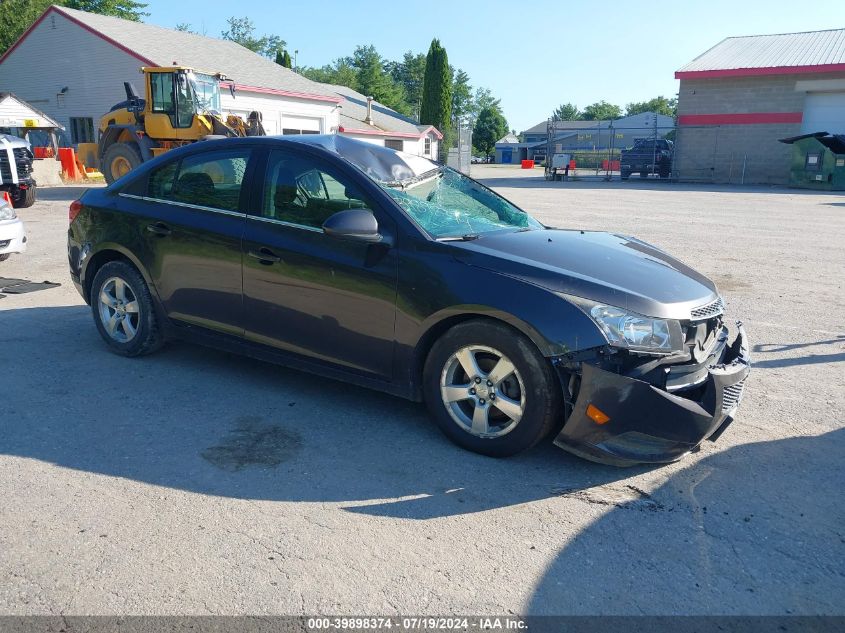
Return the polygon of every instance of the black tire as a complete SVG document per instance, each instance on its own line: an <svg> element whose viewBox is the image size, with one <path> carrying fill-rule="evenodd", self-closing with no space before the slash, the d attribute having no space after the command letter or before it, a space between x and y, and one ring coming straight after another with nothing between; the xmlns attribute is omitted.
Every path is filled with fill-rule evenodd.
<svg viewBox="0 0 845 633"><path fill-rule="evenodd" d="M95 323L100 334L113 352L119 355L130 357L142 356L153 352L160 348L164 341L158 321L151 295L143 277L132 265L125 261L111 261L102 266L97 273L91 286L90 302ZM137 317L132 317L136 332L130 339L125 341L118 340L108 332L101 316L101 294L105 286L114 279L120 279L126 284L137 305Z"/></svg>
<svg viewBox="0 0 845 633"><path fill-rule="evenodd" d="M629 179L631 174L630 172L622 171L620 174L621 179L623 180L627 180Z"/></svg>
<svg viewBox="0 0 845 633"><path fill-rule="evenodd" d="M641 171L639 174L640 178L647 178L648 174L648 172L646 171Z"/></svg>
<svg viewBox="0 0 845 633"><path fill-rule="evenodd" d="M13 208L29 208L36 202L36 185L31 185L24 189L19 189L12 195Z"/></svg>
<svg viewBox="0 0 845 633"><path fill-rule="evenodd" d="M101 163L104 176L107 183L110 184L119 178L123 174L113 173L112 168L115 161L126 161L130 169L134 169L144 163L140 153L136 145L118 142L111 145L105 151Z"/></svg>
<svg viewBox="0 0 845 633"><path fill-rule="evenodd" d="M508 457L536 445L555 427L562 412L560 388L550 363L542 355L531 340L509 326L493 321L479 319L465 322L453 327L435 342L427 357L423 373L423 391L429 411L444 434L461 447L474 452L493 457ZM513 428L499 437L479 437L463 427L454 419L441 396L441 381L456 352L468 346L481 346L494 349L506 356L517 370L510 378L519 377L524 388L524 412ZM491 415L501 413L490 406ZM479 365L485 360L479 357Z"/></svg>
<svg viewBox="0 0 845 633"><path fill-rule="evenodd" d="M7 253L5 254L0 254L0 262L2 262L8 260L11 254L12 253Z"/></svg>

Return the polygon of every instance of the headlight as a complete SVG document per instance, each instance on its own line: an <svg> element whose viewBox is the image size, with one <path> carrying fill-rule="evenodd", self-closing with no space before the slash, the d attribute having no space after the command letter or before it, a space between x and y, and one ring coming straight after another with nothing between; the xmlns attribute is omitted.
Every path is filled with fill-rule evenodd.
<svg viewBox="0 0 845 633"><path fill-rule="evenodd" d="M14 208L5 201L0 201L0 221L9 220L15 219L17 217Z"/></svg>
<svg viewBox="0 0 845 633"><path fill-rule="evenodd" d="M600 328L611 345L636 351L666 354L683 350L684 337L680 322L672 319L651 318L616 307L579 298L568 296L566 298L582 308Z"/></svg>

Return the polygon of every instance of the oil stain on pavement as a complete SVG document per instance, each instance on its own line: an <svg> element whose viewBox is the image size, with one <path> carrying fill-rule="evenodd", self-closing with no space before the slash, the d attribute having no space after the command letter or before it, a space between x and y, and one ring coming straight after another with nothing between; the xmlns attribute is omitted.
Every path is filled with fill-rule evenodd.
<svg viewBox="0 0 845 633"><path fill-rule="evenodd" d="M235 428L228 432L218 445L207 448L201 452L201 456L210 463L226 471L235 472L249 466L274 467L290 459L300 450L302 443L300 436L295 432L277 425L267 425L260 416L245 416L238 419Z"/></svg>

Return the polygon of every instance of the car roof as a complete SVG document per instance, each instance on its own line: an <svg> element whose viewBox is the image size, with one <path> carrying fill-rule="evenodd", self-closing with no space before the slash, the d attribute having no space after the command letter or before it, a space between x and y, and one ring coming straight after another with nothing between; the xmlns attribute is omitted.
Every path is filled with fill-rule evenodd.
<svg viewBox="0 0 845 633"><path fill-rule="evenodd" d="M188 145L192 150L203 151L197 147L206 147L210 150L234 145L249 144L276 146L293 145L304 146L317 151L335 154L360 169L371 178L381 183L393 185L411 182L439 168L437 164L428 159L367 142L335 134L311 135L296 135L226 138L203 141Z"/></svg>

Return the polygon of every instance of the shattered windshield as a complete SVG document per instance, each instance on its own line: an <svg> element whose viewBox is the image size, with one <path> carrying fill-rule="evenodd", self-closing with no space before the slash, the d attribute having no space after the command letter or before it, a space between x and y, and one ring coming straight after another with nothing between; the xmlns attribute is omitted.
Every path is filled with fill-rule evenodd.
<svg viewBox="0 0 845 633"><path fill-rule="evenodd" d="M381 185L424 230L437 239L469 237L489 232L510 229L535 229L542 228L541 224L526 213L480 184L452 169L442 168L433 176L402 187Z"/></svg>

